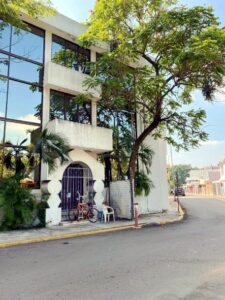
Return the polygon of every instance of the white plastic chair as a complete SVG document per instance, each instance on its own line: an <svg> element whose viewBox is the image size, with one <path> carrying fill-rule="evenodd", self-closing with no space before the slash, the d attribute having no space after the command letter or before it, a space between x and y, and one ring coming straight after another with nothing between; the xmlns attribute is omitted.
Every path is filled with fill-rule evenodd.
<svg viewBox="0 0 225 300"><path fill-rule="evenodd" d="M114 209L111 207L106 205L102 205L102 208L104 220L105 223L110 221L110 217L112 214L113 218L114 223L115 222L115 218Z"/></svg>

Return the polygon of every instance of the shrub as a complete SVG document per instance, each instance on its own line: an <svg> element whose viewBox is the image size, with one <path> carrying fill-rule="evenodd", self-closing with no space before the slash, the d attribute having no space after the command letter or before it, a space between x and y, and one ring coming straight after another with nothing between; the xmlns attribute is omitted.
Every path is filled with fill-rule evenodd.
<svg viewBox="0 0 225 300"><path fill-rule="evenodd" d="M36 205L34 196L31 194L31 190L23 186L21 186L19 182L20 178L16 177L11 177L2 180L0 186L0 207L3 212L3 218L1 226L2 229L17 229L25 227L31 224L34 217L34 213Z"/></svg>
<svg viewBox="0 0 225 300"><path fill-rule="evenodd" d="M137 196L141 196L143 193L144 191L145 196L148 196L151 190L154 186L154 185L150 178L143 172L136 172L135 177L135 195Z"/></svg>

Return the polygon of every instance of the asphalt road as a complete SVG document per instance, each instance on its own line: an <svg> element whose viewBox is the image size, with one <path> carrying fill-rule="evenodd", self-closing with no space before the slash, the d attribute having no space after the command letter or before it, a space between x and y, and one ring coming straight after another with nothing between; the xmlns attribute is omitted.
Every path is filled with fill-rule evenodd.
<svg viewBox="0 0 225 300"><path fill-rule="evenodd" d="M49 299L105 299L125 299L151 299L169 300L184 299L225 299L225 202L207 199L182 199L183 205L187 208L188 218L181 223L160 227L153 227L74 239L23 246L0 250L0 299L24 300Z"/></svg>

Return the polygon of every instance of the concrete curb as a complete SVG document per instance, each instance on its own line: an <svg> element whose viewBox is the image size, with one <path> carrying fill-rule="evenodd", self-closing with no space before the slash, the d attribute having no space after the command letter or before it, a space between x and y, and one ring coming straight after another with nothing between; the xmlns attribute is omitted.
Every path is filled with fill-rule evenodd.
<svg viewBox="0 0 225 300"><path fill-rule="evenodd" d="M139 223L138 227L136 227L132 224L133 225L127 225L110 228L97 229L84 231L80 232L72 233L61 234L53 236L38 237L34 238L21 240L17 240L5 242L0 242L0 249L2 248L6 248L16 246L31 244L44 242L60 240L74 238L76 238L84 236L89 236L99 234L115 232L124 230L135 229L140 229L146 227L160 226L164 226L168 224L177 223L182 221L184 217L184 212L182 208L181 207L181 212L179 217L175 220L171 220L148 223L144 222L143 223Z"/></svg>
<svg viewBox="0 0 225 300"><path fill-rule="evenodd" d="M0 243L0 248L4 248L21 245L37 243L42 242L53 241L57 240L73 238L85 236L111 232L125 230L132 228L134 228L134 225L125 225L127 226L122 226L111 228L98 229L94 230L90 230L79 232L66 234L62 234L53 236L39 237L31 239L19 240L12 241L8 242L4 242Z"/></svg>

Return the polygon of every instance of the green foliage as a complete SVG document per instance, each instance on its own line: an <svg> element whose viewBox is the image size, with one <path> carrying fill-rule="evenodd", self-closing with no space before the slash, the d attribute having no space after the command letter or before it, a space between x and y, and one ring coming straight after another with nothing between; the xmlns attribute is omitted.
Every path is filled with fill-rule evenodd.
<svg viewBox="0 0 225 300"><path fill-rule="evenodd" d="M168 173L169 171L169 180L170 188L173 189L175 188L176 182L176 173L178 176L178 185L181 186L185 184L186 183L186 179L189 175L189 173L192 168L192 166L190 165L181 164L179 165L175 165L170 168L169 167Z"/></svg>
<svg viewBox="0 0 225 300"><path fill-rule="evenodd" d="M48 164L50 172L54 170L56 166L56 159L59 159L61 164L62 164L70 159L68 156L68 152L70 151L70 147L66 141L66 140L61 137L60 135L48 132L48 131L46 128L41 134L39 139L36 142L35 148L35 152L40 154L44 162Z"/></svg>
<svg viewBox="0 0 225 300"><path fill-rule="evenodd" d="M2 20L5 22L0 23L0 31L8 22L16 27L24 29L27 28L26 24L22 21L20 16L21 12L22 11L26 13L29 17L33 18L37 18L41 16L49 16L54 14L55 12L53 8L51 8L51 2L48 0L9 0L11 1L5 0L0 0L0 20Z"/></svg>
<svg viewBox="0 0 225 300"><path fill-rule="evenodd" d="M9 142L4 145L8 147L1 151L3 167L2 165L2 170L6 175L5 169L8 170L8 175L18 175L24 177L28 177L32 170L33 170L41 163L41 159L48 164L50 172L54 170L58 161L55 160L59 159L61 164L69 160L68 153L70 151L70 147L65 139L63 139L60 135L51 133L46 129L42 132L33 132L33 139L34 145L23 146L27 139L23 140L18 146L13 145Z"/></svg>
<svg viewBox="0 0 225 300"><path fill-rule="evenodd" d="M88 22L89 26L87 31L80 39L83 44L88 46L105 42L111 45L111 52L104 53L91 68L92 77L86 82L87 86L92 87L102 84L102 100L108 108L125 106L137 111L145 125L142 133L137 137L132 146L132 151L129 164L133 174L135 173L135 161L137 160L139 148L149 134L156 138L163 138L177 149L182 148L186 150L199 146L200 142L207 139L207 133L201 129L205 121L205 112L201 109L190 109L189 105L193 103L192 92L197 89L201 90L206 100L212 101L217 88L223 86L223 80L225 72L225 32L219 25L211 7L204 7L198 6L191 8L177 5L178 1L164 0L153 1L149 0L98 0ZM135 68L129 68L130 64Z"/></svg>
<svg viewBox="0 0 225 300"><path fill-rule="evenodd" d="M151 172L150 170L151 166L154 153L154 151L149 147L143 144L142 144L140 148L140 150L138 154L140 159L140 160L146 169L147 174L150 174Z"/></svg>
<svg viewBox="0 0 225 300"><path fill-rule="evenodd" d="M31 224L35 207L35 200L33 195L31 195L31 190L20 185L19 181L22 177L10 177L12 178L2 179L0 187L0 207L3 211L3 221L1 225L1 229L17 229Z"/></svg>
<svg viewBox="0 0 225 300"><path fill-rule="evenodd" d="M16 175L25 176L25 175L30 173L31 169L35 168L39 163L40 161L39 157L33 151L33 146L32 148L30 144L27 148L24 144L27 140L28 139L24 139L18 146L13 145L9 142L5 143L6 148L2 151L3 163L4 167L11 172L12 175Z"/></svg>
<svg viewBox="0 0 225 300"><path fill-rule="evenodd" d="M149 195L151 190L154 186L154 185L150 178L143 172L136 172L135 177L135 195L137 196L141 196L144 192L145 196L147 196Z"/></svg>

